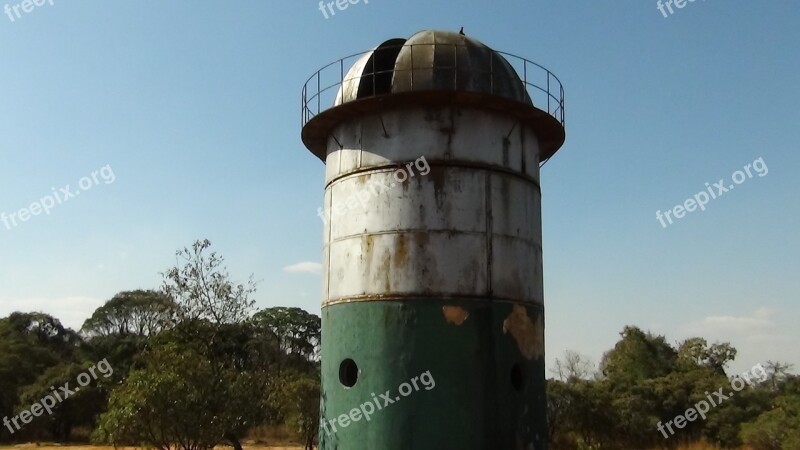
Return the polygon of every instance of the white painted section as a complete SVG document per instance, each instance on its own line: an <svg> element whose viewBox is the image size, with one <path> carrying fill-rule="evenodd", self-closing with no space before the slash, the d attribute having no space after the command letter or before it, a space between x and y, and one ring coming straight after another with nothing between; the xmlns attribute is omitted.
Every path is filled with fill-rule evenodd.
<svg viewBox="0 0 800 450"><path fill-rule="evenodd" d="M541 239L541 204L538 183L538 143L532 131L509 117L476 110L457 110L447 107L435 109L407 109L383 112L382 117L368 116L344 124L337 128L335 135L342 147L331 138L327 158L325 207L332 212L325 229L325 303L392 297L477 297L541 303L543 298ZM398 170L415 175L402 184L395 177ZM423 156L429 165L406 166Z"/></svg>

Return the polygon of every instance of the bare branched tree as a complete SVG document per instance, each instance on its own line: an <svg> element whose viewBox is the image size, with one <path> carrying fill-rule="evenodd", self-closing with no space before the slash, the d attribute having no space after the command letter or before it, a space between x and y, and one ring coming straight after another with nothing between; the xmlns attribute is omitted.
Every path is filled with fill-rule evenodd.
<svg viewBox="0 0 800 450"><path fill-rule="evenodd" d="M784 363L777 361L768 361L765 363L765 367L767 374L767 381L773 391L777 391L780 384L788 377L789 373L793 366L792 364Z"/></svg>
<svg viewBox="0 0 800 450"><path fill-rule="evenodd" d="M563 359L556 359L554 368L550 372L558 379L565 382L574 381L574 380L591 378L596 372L594 364L589 358L576 352L571 350L566 350Z"/></svg>
<svg viewBox="0 0 800 450"><path fill-rule="evenodd" d="M184 248L176 252L177 265L163 273L164 281L162 291L178 304L177 322L207 321L215 325L232 324L241 323L248 319L255 303L248 297L256 291L256 284L252 276L244 284L235 284L230 281L229 274L223 265L224 259L215 252L205 253L211 245L210 240L196 241L191 248Z"/></svg>

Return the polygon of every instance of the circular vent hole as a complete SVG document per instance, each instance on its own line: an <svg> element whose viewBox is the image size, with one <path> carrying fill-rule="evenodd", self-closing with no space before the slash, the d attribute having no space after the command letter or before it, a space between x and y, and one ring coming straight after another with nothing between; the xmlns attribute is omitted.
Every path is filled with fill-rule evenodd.
<svg viewBox="0 0 800 450"><path fill-rule="evenodd" d="M354 360L348 358L343 361L340 365L339 373L339 377L341 384L349 388L355 386L358 380L358 367Z"/></svg>
<svg viewBox="0 0 800 450"><path fill-rule="evenodd" d="M510 373L511 383L514 389L518 391L522 391L525 386L525 373L524 369L520 363L516 363L512 368Z"/></svg>

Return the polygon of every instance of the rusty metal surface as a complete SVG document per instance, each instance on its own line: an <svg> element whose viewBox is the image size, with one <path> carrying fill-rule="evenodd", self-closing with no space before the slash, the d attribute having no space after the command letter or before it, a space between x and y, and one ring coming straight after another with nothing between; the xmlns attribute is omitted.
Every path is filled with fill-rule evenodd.
<svg viewBox="0 0 800 450"><path fill-rule="evenodd" d="M534 105L526 90L526 84L504 57L484 44L472 38L457 33L429 30L414 34L401 48L394 67L392 93L428 90L449 90L481 92L511 99L529 105Z"/></svg>
<svg viewBox="0 0 800 450"><path fill-rule="evenodd" d="M400 46L392 39L365 54L355 55L347 73L341 59L338 77L328 86L316 78L316 95L304 89L304 143L326 163L324 209L330 213L324 220L323 281L322 420L330 420L427 370L437 378L437 388L401 400L366 423L362 422L321 437L320 447L327 450L486 449L541 450L547 446L544 370L544 308L541 213L540 164L563 145L563 88L552 89L547 71L544 103L528 96L526 80L496 52L471 39L451 33L422 32ZM335 106L322 112L322 93L336 90ZM488 78L481 70L489 64Z"/></svg>
<svg viewBox="0 0 800 450"><path fill-rule="evenodd" d="M338 207L346 213L332 215L325 234L326 261L323 270L328 281L323 304L353 301L385 300L387 296L455 297L476 295L520 302L542 303L543 299L538 143L533 132L512 119L480 111L463 111L446 107L441 109L421 108L386 112L381 118L382 126L373 118L351 121L339 127L334 134L338 143L330 146L327 159L325 208L333 211ZM424 175L419 173L404 183L397 183L393 175L398 170L409 170L398 161L413 161L422 156L426 158L430 172ZM363 203L354 201L363 195Z"/></svg>
<svg viewBox="0 0 800 450"><path fill-rule="evenodd" d="M381 394L390 389L394 401L398 386L425 371L429 371L436 382L435 389L422 389L376 412L367 423L363 420L331 433L321 430L319 448L327 450L544 450L547 444L544 358L540 355L544 337L542 306L535 304L522 306L495 302L476 302L470 299L441 300L420 298L418 302L376 302L334 305L323 309L322 369L324 400L322 407L322 419L334 419L372 398L371 393ZM339 363L345 358L352 358L358 362L359 380L352 388L343 388L338 380ZM515 368L520 379L513 379Z"/></svg>

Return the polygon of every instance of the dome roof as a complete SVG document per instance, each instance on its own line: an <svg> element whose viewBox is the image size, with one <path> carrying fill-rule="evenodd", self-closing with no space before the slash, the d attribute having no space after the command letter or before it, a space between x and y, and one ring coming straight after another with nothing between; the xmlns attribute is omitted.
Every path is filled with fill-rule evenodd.
<svg viewBox="0 0 800 450"><path fill-rule="evenodd" d="M391 39L367 52L345 57L323 67L307 80L302 91L302 141L321 160L325 161L332 132L340 124L354 118L396 108L456 106L460 108L485 110L516 118L532 128L539 140L541 161L548 160L565 142L564 89L557 77L541 65L520 57L496 51L477 40L460 33L432 30L415 33L410 39Z"/></svg>
<svg viewBox="0 0 800 450"><path fill-rule="evenodd" d="M367 53L354 63L345 77L335 101L335 106L362 98L388 94L424 91L464 91L488 94L510 99L529 105L533 104L520 77L504 57L481 42L459 33L445 31L427 30L415 34L409 39L391 39Z"/></svg>

